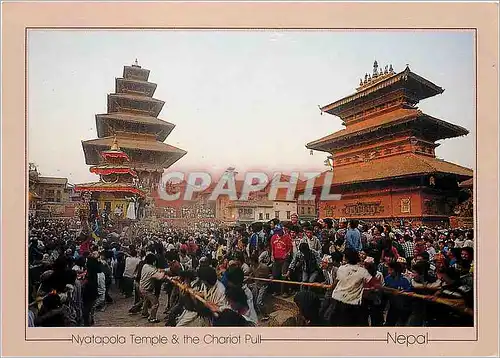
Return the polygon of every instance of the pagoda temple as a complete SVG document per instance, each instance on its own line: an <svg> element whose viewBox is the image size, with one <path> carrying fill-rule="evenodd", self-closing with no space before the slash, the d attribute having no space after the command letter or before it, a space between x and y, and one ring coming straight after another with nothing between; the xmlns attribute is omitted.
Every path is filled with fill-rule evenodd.
<svg viewBox="0 0 500 358"><path fill-rule="evenodd" d="M443 93L444 89L411 71L408 65L402 72L396 73L391 65L380 69L376 60L372 72L361 79L355 93L320 108L322 113L326 113L339 117L346 128L307 144L305 148L329 153L328 161L333 171L333 179L330 194L341 194L341 199L319 203L320 217L340 217L360 219L366 221L379 221L435 225L447 225L459 198L459 182L472 178L473 170L436 158L435 151L439 140L468 135L466 129L423 113L417 106L420 101ZM325 175L321 175L315 184L315 193L319 192Z"/></svg>
<svg viewBox="0 0 500 358"><path fill-rule="evenodd" d="M154 83L148 82L150 71L139 66L136 60L132 66L124 66L123 77L115 79L115 93L108 94L107 101L107 114L96 114L97 139L83 141L82 144L87 165L100 165L104 158L99 154L111 146L115 137L117 138L123 151L130 159L129 166L136 172L140 187L148 192L148 197L157 187L164 169L168 168L185 155L187 152L164 142L176 125L157 118L166 102L153 98L157 85Z"/></svg>
<svg viewBox="0 0 500 358"><path fill-rule="evenodd" d="M136 219L139 215L146 193L138 187L138 174L129 166L130 159L128 155L121 150L115 137L110 149L101 152L102 164L90 167L90 172L99 175L100 181L91 183L79 184L75 186L75 191L85 193L90 193L90 216L104 213L118 220L126 218L132 219Z"/></svg>

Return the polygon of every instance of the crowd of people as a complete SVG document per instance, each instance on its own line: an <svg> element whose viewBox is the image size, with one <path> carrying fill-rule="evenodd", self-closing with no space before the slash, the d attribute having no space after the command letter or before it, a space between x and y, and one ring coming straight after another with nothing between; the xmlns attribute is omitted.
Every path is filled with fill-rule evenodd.
<svg viewBox="0 0 500 358"><path fill-rule="evenodd" d="M98 318L96 312L105 310L119 295L130 299L129 315L140 315L150 323L162 323L168 326L251 326L272 325L272 296L286 299L293 296L297 314L286 325L308 326L472 326L474 303L473 275L474 265L474 241L472 229L452 230L422 227L392 227L388 224L328 219L304 222L294 213L289 222L281 222L277 219L229 228L210 228L196 231L165 226L152 228L135 223L131 234L95 238L87 232L74 230L66 220L29 218L29 284L28 325L33 327L92 326ZM453 307L446 306L437 298L461 303ZM160 308L160 295L166 304Z"/></svg>

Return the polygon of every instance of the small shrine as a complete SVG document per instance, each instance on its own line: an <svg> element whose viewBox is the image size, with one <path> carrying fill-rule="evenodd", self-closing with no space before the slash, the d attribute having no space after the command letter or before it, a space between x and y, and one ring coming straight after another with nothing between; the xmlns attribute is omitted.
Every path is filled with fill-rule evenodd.
<svg viewBox="0 0 500 358"><path fill-rule="evenodd" d="M75 186L75 191L81 192L88 198L89 210L89 221L94 222L98 220L105 225L112 221L114 222L126 219L133 220L139 219L144 216L144 211L146 192L139 188L138 176L135 170L131 169L129 164L130 160L129 156L121 150L115 137L112 145L110 149L100 153L102 159L101 164L90 167L90 172L99 175L100 181L91 183L79 184Z"/></svg>

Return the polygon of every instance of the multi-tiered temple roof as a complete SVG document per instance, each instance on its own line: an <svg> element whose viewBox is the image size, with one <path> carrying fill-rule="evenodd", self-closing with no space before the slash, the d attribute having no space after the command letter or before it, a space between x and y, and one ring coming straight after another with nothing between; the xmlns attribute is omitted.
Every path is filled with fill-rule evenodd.
<svg viewBox="0 0 500 358"><path fill-rule="evenodd" d="M166 102L153 98L157 85L148 81L150 71L139 66L136 61L133 66L124 66L123 77L116 79L115 93L108 95L107 113L96 115L97 134L98 139L88 140L82 142L86 163L91 166L101 164L103 160L100 153L112 145L116 135L122 149L130 158L130 167L138 172L140 177L145 172L160 174L186 154L186 151L167 144L163 143L176 125L157 118Z"/></svg>
<svg viewBox="0 0 500 358"><path fill-rule="evenodd" d="M382 180L431 174L451 174L460 181L472 177L472 171L464 167L438 159L435 155L435 148L440 145L434 142L438 140L467 135L468 131L461 127L433 117L424 113L416 107L419 101L442 93L443 89L411 71L408 66L401 72L395 73L391 65L380 70L376 61L371 75L365 75L355 93L325 106L321 108L322 113L327 113L340 117L346 128L307 144L308 149L331 153L334 167L333 183L338 185L352 183Z"/></svg>

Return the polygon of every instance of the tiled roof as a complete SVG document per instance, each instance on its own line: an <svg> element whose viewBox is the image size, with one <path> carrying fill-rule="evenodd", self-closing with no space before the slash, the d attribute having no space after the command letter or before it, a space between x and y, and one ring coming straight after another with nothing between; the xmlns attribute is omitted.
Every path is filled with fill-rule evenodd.
<svg viewBox="0 0 500 358"><path fill-rule="evenodd" d="M350 136L362 134L380 129L384 127L409 121L411 121L417 118L427 120L440 127L449 129L450 133L444 134L444 138L452 136L468 135L468 131L464 128L433 117L425 114L416 109L407 109L401 108L375 117L352 124L343 129L320 139L314 141L307 144L306 147L312 149L318 149L323 145L338 139Z"/></svg>
<svg viewBox="0 0 500 358"><path fill-rule="evenodd" d="M97 188L100 187L105 188L103 187L131 188L135 188L133 184L123 183L115 183L95 182L91 182L89 183L85 183L77 184L76 183L75 188L88 187L88 188L93 187Z"/></svg>
<svg viewBox="0 0 500 358"><path fill-rule="evenodd" d="M136 149L153 151L164 152L169 152L178 154L183 155L187 153L187 152L183 150L159 141L147 140L149 139L138 137L137 139L121 137L118 137L119 146L123 149ZM110 147L113 143L114 137L111 136L102 138L84 141L82 142L84 146L90 145L106 147Z"/></svg>
<svg viewBox="0 0 500 358"><path fill-rule="evenodd" d="M85 190L93 191L91 190L100 191L107 191L107 190L111 191L132 192L144 196L145 194L143 191L137 188L133 184L121 183L113 183L95 182L90 183L86 183L78 184L75 187L75 191L87 191Z"/></svg>
<svg viewBox="0 0 500 358"><path fill-rule="evenodd" d="M408 67L406 69L391 76L386 77L380 82L377 81L372 85L365 86L355 93L334 102L325 106L321 107L322 111L332 114L336 114L336 109L356 100L369 95L382 89L397 83L410 80L415 82L421 84L421 88L420 99L422 99L442 93L444 90L440 87L413 72L412 73Z"/></svg>
<svg viewBox="0 0 500 358"><path fill-rule="evenodd" d="M140 123L145 124L158 125L170 127L173 129L175 125L171 123L157 118L152 116L138 115L128 113L118 112L106 114L96 114L96 118L105 120L108 119L115 119L123 121Z"/></svg>
<svg viewBox="0 0 500 358"><path fill-rule="evenodd" d="M161 100L143 95L134 94L128 93L113 93L108 95L109 97L122 98L126 99L143 101L150 102L154 102L163 105L165 102Z"/></svg>
<svg viewBox="0 0 500 358"><path fill-rule="evenodd" d="M92 173L103 175L113 174L117 173L122 174L129 174L135 177L137 176L137 174L131 167L127 166L120 165L106 164L102 164L104 165L91 166L90 171Z"/></svg>
<svg viewBox="0 0 500 358"><path fill-rule="evenodd" d="M130 166L126 165L108 164L99 164L101 165L96 165L91 167L91 169L130 169Z"/></svg>
<svg viewBox="0 0 500 358"><path fill-rule="evenodd" d="M38 183L45 184L66 185L68 181L67 178L51 177L44 177L40 176L39 178L38 176Z"/></svg>
<svg viewBox="0 0 500 358"><path fill-rule="evenodd" d="M414 118L418 116L420 112L414 109L399 109L394 111L362 121L350 125L346 128L333 133L327 136L307 144L308 147L317 144L323 143L328 141L334 139L353 133L357 132L363 129L370 128L375 128L385 124L390 123L396 120L401 120L407 118Z"/></svg>
<svg viewBox="0 0 500 358"><path fill-rule="evenodd" d="M133 123L149 125L154 125L162 127L162 131L157 134L158 141L164 141L170 134L175 128L175 124L162 120L152 116L139 115L130 113L120 112L114 112L112 113L100 114L96 114L97 132L97 137L102 137L112 135L112 129L110 125L108 125L110 121L116 120L128 123Z"/></svg>
<svg viewBox="0 0 500 358"><path fill-rule="evenodd" d="M130 168L131 168L137 171L142 171L159 172L163 173L164 169L161 165L156 164L140 163L133 163L133 162L129 164Z"/></svg>
<svg viewBox="0 0 500 358"><path fill-rule="evenodd" d="M471 178L469 179L459 183L459 187L466 188L472 188L473 186L473 178Z"/></svg>
<svg viewBox="0 0 500 358"><path fill-rule="evenodd" d="M138 79L143 81L147 81L149 77L150 71L150 70L141 67L139 66L133 65L131 66L124 66L123 71L123 78L128 79Z"/></svg>
<svg viewBox="0 0 500 358"><path fill-rule="evenodd" d="M156 83L150 82L149 81L140 79L132 78L117 77L115 80L120 80L134 82L144 84L156 85Z"/></svg>
<svg viewBox="0 0 500 358"><path fill-rule="evenodd" d="M371 161L358 163L333 169L333 185L347 184L397 178L402 177L442 173L453 174L462 179L466 179L472 177L473 173L471 169L438 159L410 153L387 158L376 159ZM327 172L323 172L315 182L315 186L322 186ZM298 184L298 190L304 190L305 186L305 182Z"/></svg>

